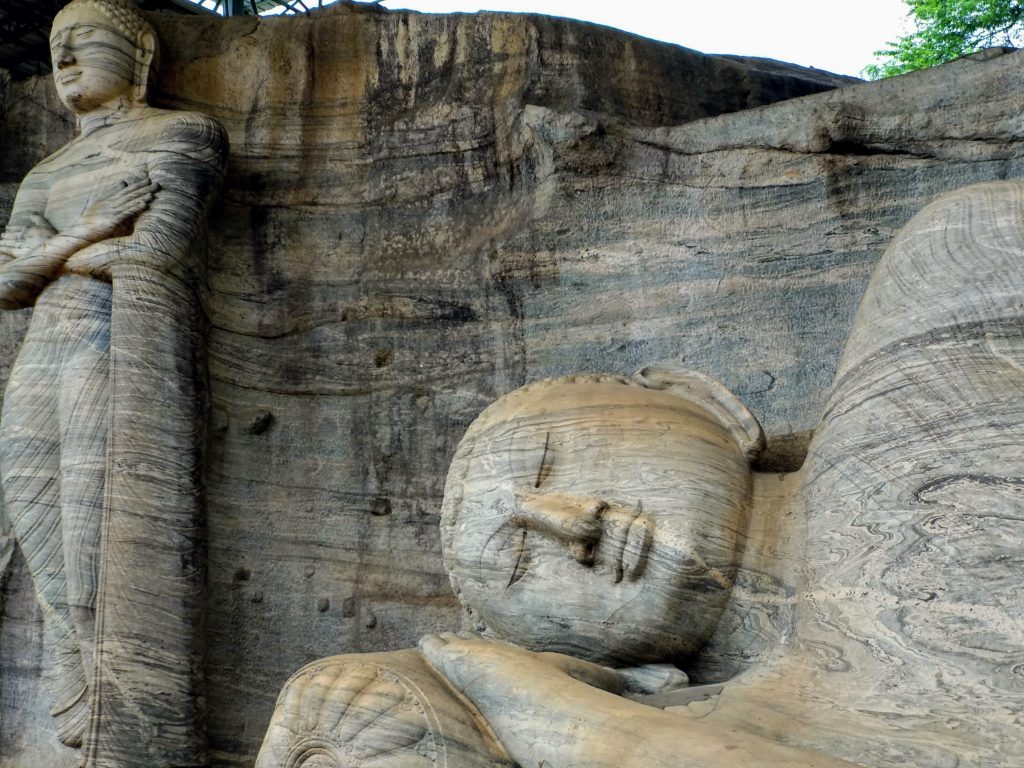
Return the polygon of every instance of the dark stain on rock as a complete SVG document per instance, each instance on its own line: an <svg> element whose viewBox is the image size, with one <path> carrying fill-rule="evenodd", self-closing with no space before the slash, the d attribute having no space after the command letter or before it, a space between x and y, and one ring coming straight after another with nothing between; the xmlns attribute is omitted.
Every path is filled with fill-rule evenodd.
<svg viewBox="0 0 1024 768"><path fill-rule="evenodd" d="M392 503L389 497L383 496L379 496L374 501L371 507L371 514L375 516L381 517L390 515L392 512Z"/></svg>
<svg viewBox="0 0 1024 768"><path fill-rule="evenodd" d="M272 217L272 209L266 206L254 205L249 208L249 219L252 269L253 275L259 279L262 285L264 296L272 296L288 288L288 282L275 265L275 254L284 248L285 244ZM247 193L259 195L264 187L263 181L258 176L250 174L245 179Z"/></svg>
<svg viewBox="0 0 1024 768"><path fill-rule="evenodd" d="M521 282L508 270L500 270L493 277L492 285L504 300L507 308L509 320L506 332L506 364L512 375L512 382L518 384L525 382L526 341L525 337L523 295Z"/></svg>
<svg viewBox="0 0 1024 768"><path fill-rule="evenodd" d="M746 381L735 387L735 393L741 397L764 394L774 389L777 382L777 377L771 372L767 370L764 370L752 376Z"/></svg>
<svg viewBox="0 0 1024 768"><path fill-rule="evenodd" d="M476 312L470 305L447 301L439 300L435 302L435 306L432 311L432 318L436 320L458 322L468 322L475 321L478 317Z"/></svg>
<svg viewBox="0 0 1024 768"><path fill-rule="evenodd" d="M248 433L255 436L266 434L274 423L275 419L272 413L268 411L264 411L255 415L251 421L248 428Z"/></svg>
<svg viewBox="0 0 1024 768"><path fill-rule="evenodd" d="M498 291L504 299L507 307L510 319L520 322L524 319L522 293L517 280L508 270L503 270L494 276L494 284Z"/></svg>

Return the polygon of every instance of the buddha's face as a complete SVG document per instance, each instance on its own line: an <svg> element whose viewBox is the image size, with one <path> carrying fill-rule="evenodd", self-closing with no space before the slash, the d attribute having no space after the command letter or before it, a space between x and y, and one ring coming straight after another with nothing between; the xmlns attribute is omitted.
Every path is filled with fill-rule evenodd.
<svg viewBox="0 0 1024 768"><path fill-rule="evenodd" d="M747 460L729 433L703 409L668 393L612 382L554 384L525 404L520 403L468 444L463 478L450 477L446 493L462 500L446 514L448 562L465 603L491 633L532 649L557 651L608 664L631 664L682 657L696 650L711 634L727 599L746 524L751 478Z"/></svg>
<svg viewBox="0 0 1024 768"><path fill-rule="evenodd" d="M88 6L73 5L57 15L51 32L50 43L55 85L61 101L76 114L85 114L101 108L115 106L123 100L131 100L138 52L135 43L125 38L102 12Z"/></svg>

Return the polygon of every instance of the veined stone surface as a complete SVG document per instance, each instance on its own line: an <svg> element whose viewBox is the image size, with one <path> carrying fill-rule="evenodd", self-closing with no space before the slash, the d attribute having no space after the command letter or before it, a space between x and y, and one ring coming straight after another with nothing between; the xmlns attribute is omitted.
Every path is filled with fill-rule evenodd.
<svg viewBox="0 0 1024 768"><path fill-rule="evenodd" d="M588 25L523 16L428 16L338 9L318 17L264 20L156 19L164 50L159 100L164 106L205 111L226 125L232 148L228 179L211 227L211 249L205 293L212 406L207 460L209 562L207 656L210 744L217 765L252 765L281 684L304 663L330 654L407 647L424 633L458 624L458 609L442 565L437 527L444 475L464 428L496 397L534 379L588 370L627 374L648 363L684 364L720 378L748 404L769 434L769 459L815 426L869 270L897 230L934 195L969 183L1018 175L1021 169L1020 54L961 61L929 72L764 106L835 83L800 70L767 80L752 63L715 59ZM6 85L3 125L12 148L0 156L0 195L6 201L34 163L69 139L74 128L44 78ZM779 598L751 636L742 614L727 614L700 673L718 680L761 659L785 626L786 601ZM0 703L47 716L30 666L3 679ZM21 576L14 574L0 639L37 633ZM4 316L0 344L13 352L27 320ZM751 587L786 595L784 574ZM14 739L4 716L0 744Z"/></svg>
<svg viewBox="0 0 1024 768"><path fill-rule="evenodd" d="M1024 604L1018 590L1024 547L1022 418L1024 314L1024 183L978 184L942 197L912 219L886 250L861 305L805 466L785 479L791 492L754 493L749 463L764 446L758 423L724 387L696 374L646 369L634 379L578 375L530 384L500 398L474 421L460 443L447 478L441 526L445 563L475 634L434 633L419 641L425 659L470 705L443 694L433 698L440 721L484 720L517 766L576 765L592 768L730 768L738 764L786 768L1006 766L1024 759L1024 715L1019 654L1024 645ZM691 669L695 651L714 630L728 601L749 622L741 638L755 638L775 595L751 599L748 582L788 571L789 613L770 655L720 686L714 702L697 697L666 712L625 697L630 685L654 680L654 694L671 694L681 681L630 668L639 662L674 662ZM357 710L362 721L392 718L391 699L350 698L362 679L359 656L341 656L310 665L285 686L260 756L260 768L287 768L285 756L319 733L340 704ZM305 696L304 680L331 671L331 692L323 699ZM348 731L330 731L338 754L367 746ZM368 657L380 665L415 651ZM325 768L353 765L343 758L323 761ZM415 765L396 754L393 768Z"/></svg>
<svg viewBox="0 0 1024 768"><path fill-rule="evenodd" d="M5 521L31 576L32 592L43 619L43 664L50 721L34 719L30 696L16 696L12 708L28 722L19 729L26 749L3 748L13 761L55 764L71 760L88 768L206 764L202 660L205 569L201 479L205 434L205 399L199 292L204 273L202 235L209 206L223 176L226 144L223 128L200 113L155 109L146 101L158 45L154 29L128 0L74 0L57 13L49 40L57 95L78 122L77 136L30 169L21 182L0 242L0 308L10 312L32 307L31 321L8 375L0 424L0 455ZM77 754L52 748L52 735Z"/></svg>

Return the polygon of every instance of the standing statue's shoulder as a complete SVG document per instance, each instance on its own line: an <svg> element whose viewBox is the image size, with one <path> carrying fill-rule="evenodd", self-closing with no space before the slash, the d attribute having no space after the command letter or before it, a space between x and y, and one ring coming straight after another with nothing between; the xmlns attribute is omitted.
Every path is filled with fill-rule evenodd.
<svg viewBox="0 0 1024 768"><path fill-rule="evenodd" d="M215 158L225 158L228 150L228 139L225 129L219 121L203 113L188 111L153 109L151 115L147 117L153 133L153 145L157 148L166 148L176 152L182 152L192 157Z"/></svg>

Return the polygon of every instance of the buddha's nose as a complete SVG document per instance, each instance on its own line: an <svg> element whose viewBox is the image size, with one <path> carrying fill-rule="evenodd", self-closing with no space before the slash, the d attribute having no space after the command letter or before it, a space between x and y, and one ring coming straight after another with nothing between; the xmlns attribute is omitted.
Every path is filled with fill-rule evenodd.
<svg viewBox="0 0 1024 768"><path fill-rule="evenodd" d="M533 493L524 491L516 494L516 509L509 522L513 525L564 545L576 561L587 566L599 565L611 570L616 584L627 577L637 579L644 570L652 540L652 522L639 503L630 505L607 501L595 496L564 493Z"/></svg>
<svg viewBox="0 0 1024 768"><path fill-rule="evenodd" d="M606 502L594 496L580 496L562 493L535 494L523 493L518 496L517 508L511 519L512 524L564 543L578 562L589 565L593 563L596 545L601 537L603 529L601 516L609 508Z"/></svg>
<svg viewBox="0 0 1024 768"><path fill-rule="evenodd" d="M57 70L63 69L75 63L74 57L70 50L65 48L61 48L55 52L54 59L54 65Z"/></svg>
<svg viewBox="0 0 1024 768"><path fill-rule="evenodd" d="M60 40L52 51L52 58L55 69L62 69L75 63L75 58L67 32Z"/></svg>

